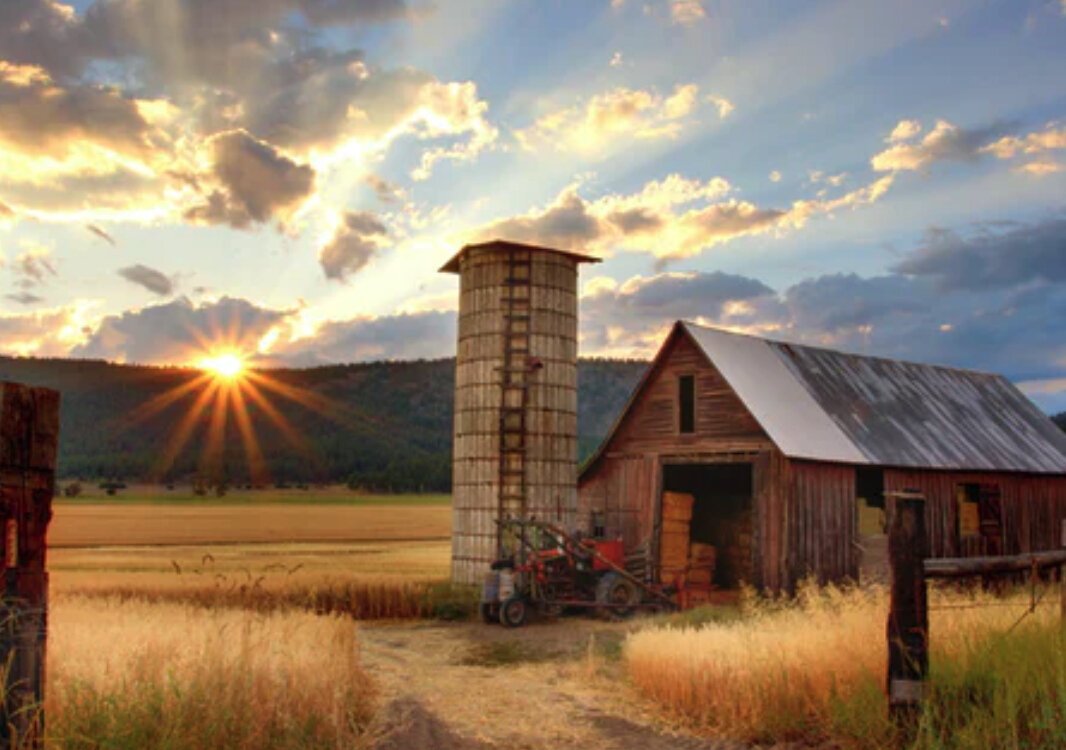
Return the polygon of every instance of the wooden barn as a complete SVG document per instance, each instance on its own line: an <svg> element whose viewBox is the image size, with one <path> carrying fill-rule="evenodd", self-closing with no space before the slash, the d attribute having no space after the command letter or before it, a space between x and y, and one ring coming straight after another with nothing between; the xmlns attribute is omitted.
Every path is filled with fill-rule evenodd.
<svg viewBox="0 0 1066 750"><path fill-rule="evenodd" d="M713 584L726 590L746 581L760 588L790 590L808 574L824 582L860 578L860 568L878 540L868 521L877 515L885 491L917 489L925 494L933 557L1020 553L1060 548L1062 523L1066 516L1066 435L1006 379L996 375L851 354L779 342L677 322L600 448L584 465L579 475L579 520L623 537L628 548L647 544L654 560L663 553L663 494L685 493L693 497L687 534L696 545L713 545L718 554Z"/></svg>

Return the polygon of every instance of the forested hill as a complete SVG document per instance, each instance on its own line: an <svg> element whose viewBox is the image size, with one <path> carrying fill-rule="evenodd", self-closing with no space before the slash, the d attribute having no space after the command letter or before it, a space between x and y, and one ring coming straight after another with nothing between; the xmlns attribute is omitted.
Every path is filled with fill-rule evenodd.
<svg viewBox="0 0 1066 750"><path fill-rule="evenodd" d="M352 482L371 489L402 491L445 491L449 490L455 360L370 363L296 370L269 370L252 380L261 400L242 387L244 408L223 407L221 397L208 398L200 370L120 365L99 361L0 357L0 379L59 389L62 395L59 473L62 478L186 481L195 476L222 477L231 483ZM584 360L579 363L579 451L582 457L593 451L618 414L647 364L639 361ZM212 415L228 414L222 438L211 442ZM253 435L263 461L249 461L243 432ZM246 411L245 429L234 415Z"/></svg>
<svg viewBox="0 0 1066 750"><path fill-rule="evenodd" d="M1066 431L1066 412L1062 412L1058 414L1053 416L1052 419L1060 428Z"/></svg>

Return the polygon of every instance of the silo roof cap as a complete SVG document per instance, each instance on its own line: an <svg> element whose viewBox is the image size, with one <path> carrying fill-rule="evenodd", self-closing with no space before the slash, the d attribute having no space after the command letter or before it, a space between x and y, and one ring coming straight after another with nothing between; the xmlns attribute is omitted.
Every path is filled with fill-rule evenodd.
<svg viewBox="0 0 1066 750"><path fill-rule="evenodd" d="M438 270L443 273L458 273L460 268L460 262L463 256L469 251L479 249L508 249L523 250L552 253L573 259L577 262L598 263L602 260L593 256L546 247L495 239L489 241L465 245L461 250Z"/></svg>

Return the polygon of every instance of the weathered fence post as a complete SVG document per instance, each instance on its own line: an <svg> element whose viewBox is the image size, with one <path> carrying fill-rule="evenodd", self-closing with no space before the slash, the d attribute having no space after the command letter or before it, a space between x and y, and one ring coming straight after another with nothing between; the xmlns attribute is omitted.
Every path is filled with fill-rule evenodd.
<svg viewBox="0 0 1066 750"><path fill-rule="evenodd" d="M3 594L0 604L0 664L3 694L0 741L5 747L39 747L43 739L43 702L44 698L48 576L45 567L47 527L51 519L59 427L59 395L56 391L0 382L0 522L3 532L0 536Z"/></svg>
<svg viewBox="0 0 1066 750"><path fill-rule="evenodd" d="M923 684L928 671L928 613L924 561L928 554L928 542L925 520L925 499L918 491L884 493L889 500L890 519L888 546L891 578L890 609L887 626L888 656L887 695L890 716L900 722L910 722L919 711L923 693Z"/></svg>

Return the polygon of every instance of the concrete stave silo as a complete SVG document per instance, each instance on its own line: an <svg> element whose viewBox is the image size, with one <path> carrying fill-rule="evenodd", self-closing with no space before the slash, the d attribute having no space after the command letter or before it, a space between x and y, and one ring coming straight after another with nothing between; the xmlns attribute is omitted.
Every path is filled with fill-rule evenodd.
<svg viewBox="0 0 1066 750"><path fill-rule="evenodd" d="M498 240L465 247L440 270L460 275L460 285L453 460L453 525L452 578L455 583L477 584L499 551L499 535L494 520L514 516L534 516L555 521L570 529L574 524L576 511L578 266L599 260L585 255Z"/></svg>

